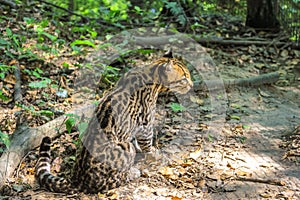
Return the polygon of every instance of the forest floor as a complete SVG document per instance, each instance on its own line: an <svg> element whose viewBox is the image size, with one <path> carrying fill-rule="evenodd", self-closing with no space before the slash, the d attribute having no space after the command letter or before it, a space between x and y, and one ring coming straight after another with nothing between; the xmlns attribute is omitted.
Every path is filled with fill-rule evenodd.
<svg viewBox="0 0 300 200"><path fill-rule="evenodd" d="M158 118L163 119L165 136L159 139L157 152L138 162L136 166L143 172L141 177L121 187L104 194L91 195L79 194L69 195L46 192L38 188L33 179L33 167L36 160L37 150L33 150L23 161L7 189L6 194L0 198L7 199L14 198L27 199L174 199L288 199L300 199L299 147L300 139L300 101L299 74L295 73L293 81L288 80L287 86L278 84L256 87L258 88L249 87L231 88L226 90L227 97L226 104L226 117L210 116L210 112L206 112L205 116L201 116L209 101L209 97L203 97L201 109L191 115L191 111L200 105L193 103L186 105L187 110L175 114L170 107L159 105ZM223 79L230 79L242 74L251 75L253 65L243 68L227 65L229 60L222 60L222 57L216 57L224 50L219 50L213 53L214 58ZM59 147L57 151L63 151L72 145L72 134L65 134L53 143ZM53 167L59 172L60 164L54 164ZM198 111L199 117L201 122L195 120ZM55 158L58 163L62 163L62 159ZM286 74L295 71L293 67L292 71L286 71ZM170 114L161 114L165 112Z"/></svg>
<svg viewBox="0 0 300 200"><path fill-rule="evenodd" d="M206 50L216 65L220 75L223 80L251 77L270 72L276 71L280 73L280 78L276 83L268 85L259 85L255 87L234 87L226 88L225 93L218 97L224 110L220 110L212 105L212 92L194 90L182 98L188 101L181 102L185 109L175 111L171 104L181 99L172 96L167 99L161 98L158 104L157 118L158 134L156 141L156 151L142 158L136 163L136 167L141 171L141 176L127 184L103 194L88 195L79 193L71 195L47 192L41 189L34 180L34 167L37 159L38 149L32 149L23 159L16 170L13 177L9 178L6 185L0 192L0 199L152 199L168 199L172 200L193 199L300 199L300 63L300 51L287 48L279 49L273 46L263 47L253 45L240 47L231 45L225 46L212 45ZM88 101L72 96L74 80L78 72L78 67L74 63L81 63L85 55L71 55L72 49L59 49L60 56L54 57L44 57L44 62L36 61L20 62L21 71L27 69L26 73L22 71L22 92L24 107L15 106L13 101L1 103L0 123L2 132L12 134L16 128L17 113L24 109L28 112L26 116L27 122L30 127L37 127L53 119L75 107L83 106L87 102L91 103L100 96L87 96ZM64 132L53 140L53 159L52 168L54 172L59 172L69 168L73 161L76 146L73 139L78 137L78 132L73 129L71 133ZM56 81L64 89L60 95L52 88L29 88L29 83L39 80L36 74L41 72L33 70L40 67L52 82ZM6 89L9 97L13 99L15 79L12 72L2 81L0 86ZM32 108L38 111L53 108L55 115L50 117L40 115L36 112L32 112ZM136 56L133 65L143 65L153 59ZM13 65L18 61L8 59L6 63ZM40 49L32 49L38 54L43 55ZM35 40L29 40L30 45L35 45ZM63 96L66 91L70 96ZM56 29L52 26L50 32Z"/></svg>

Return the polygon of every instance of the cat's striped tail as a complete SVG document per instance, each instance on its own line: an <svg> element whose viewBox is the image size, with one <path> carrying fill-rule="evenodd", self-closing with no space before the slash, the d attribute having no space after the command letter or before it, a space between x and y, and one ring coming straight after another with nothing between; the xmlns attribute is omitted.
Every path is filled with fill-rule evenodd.
<svg viewBox="0 0 300 200"><path fill-rule="evenodd" d="M70 193L72 189L71 190L71 186L70 182L65 179L61 177L55 176L50 172L51 161L50 156L50 151L51 141L50 137L44 137L40 146L39 152L39 156L35 169L35 177L41 187L53 192L66 193Z"/></svg>

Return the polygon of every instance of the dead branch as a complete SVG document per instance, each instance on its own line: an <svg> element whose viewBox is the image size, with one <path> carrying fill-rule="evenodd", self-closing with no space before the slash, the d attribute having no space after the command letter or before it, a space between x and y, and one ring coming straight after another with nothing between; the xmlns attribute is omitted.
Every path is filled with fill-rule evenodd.
<svg viewBox="0 0 300 200"><path fill-rule="evenodd" d="M270 84L274 83L279 80L279 76L280 76L278 72L271 72L273 73L269 73L256 76L247 78L232 79L224 80L204 80L207 89L211 91L226 89L233 87L256 87L261 85ZM201 90L203 89L203 85L198 84L196 83L194 87L195 90Z"/></svg>
<svg viewBox="0 0 300 200"><path fill-rule="evenodd" d="M254 182L268 184L281 186L285 186L286 184L285 182L280 180L274 179L263 179L257 178L241 177L237 177L233 180L241 181Z"/></svg>
<svg viewBox="0 0 300 200"><path fill-rule="evenodd" d="M193 39L194 39L199 43L206 46L210 44L228 45L243 46L248 46L252 45L261 46L268 46L271 44L273 45L271 46L281 47L285 46L286 47L290 47L294 49L299 49L300 47L300 46L292 42L283 42L274 40L270 41L251 40L234 40L219 38L220 39L210 38L201 38L197 36L194 36Z"/></svg>
<svg viewBox="0 0 300 200"><path fill-rule="evenodd" d="M61 7L49 2L42 0L38 0L38 1L54 7L58 9L62 10L72 15L78 16L82 18L83 20L88 21L88 18L82 15L76 13L65 8Z"/></svg>
<svg viewBox="0 0 300 200"><path fill-rule="evenodd" d="M295 49L300 49L300 46L292 42L288 43L289 42L284 42L273 40L273 41L251 40L234 40L219 38L203 38L198 36L192 35L185 35L181 34L179 35L170 35L158 37L133 37L131 38L135 41L134 42L140 45L155 45L153 46L164 45L169 44L175 40L181 41L184 42L190 41L190 37L196 41L197 42L205 46L212 44L226 45L247 46L253 45L262 46L268 46L271 44L277 47L288 46Z"/></svg>
<svg viewBox="0 0 300 200"><path fill-rule="evenodd" d="M67 116L61 116L39 127L35 128L25 127L21 127L14 132L12 137L11 142L10 148L1 155L0 160L0 189L4 185L7 179L12 176L15 170L18 166L23 157L31 150L39 145L43 137L47 136L52 137L56 136L58 128L61 132L65 130L65 126L63 124ZM87 105L89 106L84 106L68 112L76 115L82 118L83 116L88 118L92 117L93 112L95 108L95 105Z"/></svg>

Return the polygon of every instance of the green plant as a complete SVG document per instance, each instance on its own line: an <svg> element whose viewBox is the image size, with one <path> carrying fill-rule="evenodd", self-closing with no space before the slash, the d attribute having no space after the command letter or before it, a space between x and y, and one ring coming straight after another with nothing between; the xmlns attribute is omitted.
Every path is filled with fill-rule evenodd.
<svg viewBox="0 0 300 200"><path fill-rule="evenodd" d="M96 47L94 43L92 41L88 40L77 40L73 41L70 45L72 48L77 45L77 46L80 45L85 45L90 46L94 48Z"/></svg>
<svg viewBox="0 0 300 200"><path fill-rule="evenodd" d="M37 38L38 44L36 44L36 47L46 52L48 52L52 54L57 55L59 54L59 51L56 49L64 47L62 45L66 43L65 40L57 38L59 37L57 36L60 32L59 28L54 31L57 35L50 34L50 33L46 31L49 27L49 21L46 19L44 19L39 22L32 18L26 18L26 17L23 19L28 26L33 26L35 27L34 31L37 35ZM50 40L53 43L50 45L45 44L46 39Z"/></svg>
<svg viewBox="0 0 300 200"><path fill-rule="evenodd" d="M21 46L21 41L25 40L24 39L24 38L17 34L14 34L10 28L6 28L5 30L6 30L2 37L1 39L0 37L0 48L6 49L4 51L4 52L7 56L13 59L15 59L20 52L22 51Z"/></svg>
<svg viewBox="0 0 300 200"><path fill-rule="evenodd" d="M208 139L209 142L213 142L215 139L215 137L213 135L209 134L207 135Z"/></svg>
<svg viewBox="0 0 300 200"><path fill-rule="evenodd" d="M9 96L8 98L5 94L3 94L2 88L0 91L0 99L4 101L8 101L9 100Z"/></svg>
<svg viewBox="0 0 300 200"><path fill-rule="evenodd" d="M6 73L11 72L11 70L15 68L15 66L10 66L0 63L0 79L4 79L6 74Z"/></svg>
<svg viewBox="0 0 300 200"><path fill-rule="evenodd" d="M185 26L187 22L187 18L181 5L179 4L181 3L175 2L171 2L166 0L162 1L164 2L166 8L170 10L172 14L176 17L176 21L180 24L184 26Z"/></svg>
<svg viewBox="0 0 300 200"><path fill-rule="evenodd" d="M84 121L80 121L80 117L78 115L74 114L67 114L65 115L69 118L65 121L66 128L69 134L71 133L73 127L75 127L76 123L79 121L78 125L77 123L77 128L79 132L79 139L81 139L85 131L88 126L88 123Z"/></svg>
<svg viewBox="0 0 300 200"><path fill-rule="evenodd" d="M8 57L12 59L17 59L19 60L25 58L29 60L35 60L38 58L36 54L32 53L30 50L22 48L22 44L26 41L26 37L18 34L13 33L11 29L10 28L6 28L5 31L0 39L0 49L4 49L4 54Z"/></svg>
<svg viewBox="0 0 300 200"><path fill-rule="evenodd" d="M101 17L107 21L114 22L118 22L116 21L127 19L128 15L127 16L127 11L129 3L127 0L103 0L103 4L105 4L99 8L99 13Z"/></svg>
<svg viewBox="0 0 300 200"><path fill-rule="evenodd" d="M102 73L100 81L104 81L102 82L107 83L111 85L115 85L113 84L119 79L120 75L119 73L120 69L115 67L110 66L106 66L104 69L103 73Z"/></svg>
<svg viewBox="0 0 300 200"><path fill-rule="evenodd" d="M79 117L78 115L70 114L66 114L67 117L69 117L65 122L66 128L69 134L71 133L72 129L75 125L76 124L76 120L80 119L79 118Z"/></svg>
<svg viewBox="0 0 300 200"><path fill-rule="evenodd" d="M1 131L0 132L0 143L3 143L7 149L8 147L9 149L10 143L10 139L8 134L4 133ZM2 148L0 148L0 152L2 152L5 150Z"/></svg>
<svg viewBox="0 0 300 200"><path fill-rule="evenodd" d="M39 81L30 82L29 85L30 88L39 88L37 89L45 88L49 87L52 81L52 80L48 78L42 77L42 79L43 80Z"/></svg>
<svg viewBox="0 0 300 200"><path fill-rule="evenodd" d="M37 67L38 68L33 69L35 70L30 70L25 68L23 71L24 72L31 76L35 76L37 78L41 78L41 74L43 73L43 69L42 71L41 69Z"/></svg>
<svg viewBox="0 0 300 200"><path fill-rule="evenodd" d="M237 138L243 145L245 143L247 138L244 136L237 136Z"/></svg>
<svg viewBox="0 0 300 200"><path fill-rule="evenodd" d="M185 111L187 109L185 107L178 103L173 103L175 102L171 103L170 108L171 106L172 111L175 112Z"/></svg>
<svg viewBox="0 0 300 200"><path fill-rule="evenodd" d="M35 116L42 116L47 120L49 121L50 120L49 117L54 116L54 113L52 111L48 110L40 110L36 111L33 106L27 106L23 104L17 104L15 105L30 113Z"/></svg>

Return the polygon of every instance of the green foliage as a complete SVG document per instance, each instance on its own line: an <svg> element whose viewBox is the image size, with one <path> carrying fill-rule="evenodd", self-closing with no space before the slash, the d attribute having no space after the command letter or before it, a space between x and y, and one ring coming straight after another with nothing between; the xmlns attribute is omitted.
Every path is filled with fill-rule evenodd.
<svg viewBox="0 0 300 200"><path fill-rule="evenodd" d="M42 50L51 54L58 55L59 53L60 52L56 49L62 48L65 43L66 43L65 40L61 39L59 39L57 35L60 33L60 30L58 29L55 30L53 35L46 30L49 29L50 25L49 21L46 19L40 20L42 21L37 21L33 18L29 18L25 17L23 19L28 27L35 27L33 30L36 35L37 35L37 42L36 47ZM51 41L51 45L48 45L44 42L47 40ZM32 29L29 30L32 31Z"/></svg>
<svg viewBox="0 0 300 200"><path fill-rule="evenodd" d="M29 74L27 75L33 76L41 80L35 81L33 81L28 84L29 87L35 89L52 88L58 88L58 86L55 81L49 78L41 76L44 72L38 67L36 68L32 70L26 69L22 70L23 72ZM46 92L45 94L44 92L44 96L47 96Z"/></svg>
<svg viewBox="0 0 300 200"><path fill-rule="evenodd" d="M5 30L6 30L3 35L1 39L0 37L0 50L1 48L5 49L4 51L5 55L13 59L17 58L17 54L18 56L21 51L22 53L22 47L21 49L22 42L26 39L17 34L14 34L10 28L6 28Z"/></svg>
<svg viewBox="0 0 300 200"><path fill-rule="evenodd" d="M248 125L242 125L242 128L245 129L249 129L252 128Z"/></svg>
<svg viewBox="0 0 300 200"><path fill-rule="evenodd" d="M186 17L183 9L181 5L177 2L170 2L166 0L164 0L165 6L165 7L171 11L174 16L176 16L176 21L180 24L184 26L185 26L187 22L187 18Z"/></svg>
<svg viewBox="0 0 300 200"><path fill-rule="evenodd" d="M185 107L178 103L173 103L175 102L171 103L170 108L171 106L172 111L175 112L185 111L187 109Z"/></svg>
<svg viewBox="0 0 300 200"><path fill-rule="evenodd" d="M69 117L65 122L66 128L69 134L71 133L72 129L73 126L74 128L76 121L77 120L73 117Z"/></svg>
<svg viewBox="0 0 300 200"><path fill-rule="evenodd" d="M98 34L92 27L85 25L84 26L78 27L79 26L72 27L71 31L74 33L80 33L82 37L83 35L87 38L91 38L92 39L96 38Z"/></svg>
<svg viewBox="0 0 300 200"><path fill-rule="evenodd" d="M103 73L101 75L101 79L100 81L106 84L113 85L114 85L115 82L119 79L120 75L119 73L120 69L115 67L109 66L105 66L104 69Z"/></svg>
<svg viewBox="0 0 300 200"><path fill-rule="evenodd" d="M99 12L100 16L107 21L114 22L121 20L127 19L128 15L127 14L128 4L129 6L130 2L125 0L103 0L104 5L101 8L100 6Z"/></svg>
<svg viewBox="0 0 300 200"><path fill-rule="evenodd" d="M247 138L244 136L236 136L239 141L243 144L245 143Z"/></svg>
<svg viewBox="0 0 300 200"><path fill-rule="evenodd" d="M209 134L207 135L208 139L209 142L214 142L215 138L213 135Z"/></svg>
<svg viewBox="0 0 300 200"><path fill-rule="evenodd" d="M2 143L7 147L5 148L9 148L10 144L10 140L9 135L4 133L1 131L0 132L0 143ZM0 153L4 151L4 149L2 148L0 148Z"/></svg>
<svg viewBox="0 0 300 200"><path fill-rule="evenodd" d="M52 81L51 79L47 78L43 78L41 79L43 80L39 81L30 82L29 85L30 88L36 88L38 89L45 88L49 87Z"/></svg>
<svg viewBox="0 0 300 200"><path fill-rule="evenodd" d="M6 74L6 73L11 72L11 70L15 68L15 66L10 66L0 63L0 79L4 79Z"/></svg>
<svg viewBox="0 0 300 200"><path fill-rule="evenodd" d="M80 121L80 117L78 115L74 114L67 114L65 115L69 118L65 121L66 128L69 134L72 132L72 128L77 124L77 126L79 133L79 138L81 139L85 131L88 126L88 123L84 121Z"/></svg>
<svg viewBox="0 0 300 200"><path fill-rule="evenodd" d="M89 40L76 40L69 45L72 47L73 47L77 45L85 45L90 46L94 48L96 47L94 43Z"/></svg>
<svg viewBox="0 0 300 200"><path fill-rule="evenodd" d="M8 101L9 99L10 98L3 94L2 88L0 91L0 99L3 101Z"/></svg>
<svg viewBox="0 0 300 200"><path fill-rule="evenodd" d="M48 121L50 121L50 120L49 116L50 117L54 116L54 113L52 111L48 110L40 110L36 111L33 106L27 106L23 104L17 104L15 105L30 113L35 116L41 116Z"/></svg>

